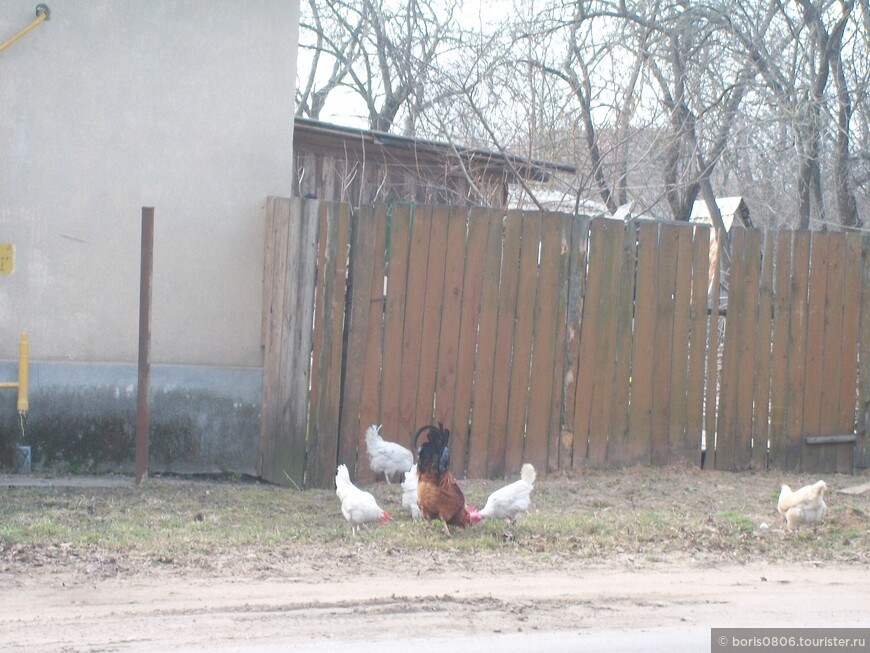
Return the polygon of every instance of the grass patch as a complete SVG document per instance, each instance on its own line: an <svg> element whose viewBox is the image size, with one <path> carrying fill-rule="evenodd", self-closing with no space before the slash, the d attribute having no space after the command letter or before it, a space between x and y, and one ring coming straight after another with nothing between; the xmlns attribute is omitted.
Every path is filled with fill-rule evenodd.
<svg viewBox="0 0 870 653"><path fill-rule="evenodd" d="M351 561L385 555L386 564L414 564L447 555L453 564L479 565L483 559L518 565L568 556L608 563L617 555L648 561L681 557L736 560L765 559L870 561L870 495L849 498L846 505L831 491L829 516L821 527L788 535L776 510L773 489L780 479L762 474L743 475L668 469L600 473L539 479L532 497L532 508L513 523L496 519L465 529L452 528L453 538L446 538L439 523L415 522L401 509L401 488L378 483L369 488L393 518L388 526L371 525L353 538L332 490L299 491L247 481L237 482L151 479L143 488L0 488L0 569L22 564L90 564L109 559L122 566L135 559L180 566L228 567L242 563L258 569L270 569L295 559L316 566L335 559ZM494 481L466 480L460 482L470 504L483 505L489 493L502 484ZM851 477L842 477L841 487L851 483Z"/></svg>
<svg viewBox="0 0 870 653"><path fill-rule="evenodd" d="M756 527L752 520L743 514L736 513L732 511L721 511L716 514L716 518L721 524L727 528L733 529L739 533L750 534L756 530Z"/></svg>

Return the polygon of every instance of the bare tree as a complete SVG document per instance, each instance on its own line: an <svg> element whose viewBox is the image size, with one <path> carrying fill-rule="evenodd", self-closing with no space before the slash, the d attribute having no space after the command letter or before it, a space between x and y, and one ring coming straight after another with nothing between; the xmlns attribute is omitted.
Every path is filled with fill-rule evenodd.
<svg viewBox="0 0 870 653"><path fill-rule="evenodd" d="M734 31L748 59L754 63L771 98L768 108L768 124L778 122L787 126L794 144L796 173L797 219L795 226L802 229L828 224L825 195L832 194L836 199L840 225L854 228L859 222L853 187L853 162L850 154L853 105L845 61L853 59L843 55L848 29L854 39L867 28L852 20L854 1L796 0L793 6L776 2L776 39L738 29ZM833 134L834 165L826 173L827 148ZM854 48L852 53L866 62L866 49L859 54Z"/></svg>
<svg viewBox="0 0 870 653"><path fill-rule="evenodd" d="M751 87L756 73L753 65L737 61L729 47L729 25L727 14L710 6L688 3L642 2L574 0L570 13L561 5L554 4L537 29L526 29L528 38L538 38L542 31L552 34L560 31L564 58L559 62L545 52L531 62L543 73L557 77L565 83L574 97L592 181L608 212L629 200L630 170L651 165L662 172L659 185L673 218L686 221L699 194L706 201L715 224L722 225L713 189L713 175L724 151L742 100ZM636 139L640 132L653 139L651 146L644 146ZM664 160L659 164L653 163L661 151ZM632 150L639 154L630 162Z"/></svg>
<svg viewBox="0 0 870 653"><path fill-rule="evenodd" d="M471 146L490 147L510 154L576 163L579 173L571 182L576 198L596 198L608 213L632 200L636 209L685 221L697 200L704 200L716 226L723 226L715 198L724 194L743 194L753 199L753 219L759 224L782 224L783 216L798 214L797 227L829 225L826 207L835 207L840 226L858 227L861 213L870 207L870 101L870 9L866 0L521 0L497 22L469 26L468 16L456 19L463 0L309 0L301 45L315 55L308 81L300 84L299 112L318 117L328 97L342 87L361 99L369 127Z"/></svg>
<svg viewBox="0 0 870 653"><path fill-rule="evenodd" d="M330 0L326 2L309 0L307 19L303 21L299 47L311 53L311 63L307 80L300 84L301 91L297 99L298 112L318 118L329 95L338 88L348 89L360 99L365 107L370 128L380 131L391 131L401 111L406 113L406 130L412 131L416 116L426 108L427 83L432 71L436 69L436 58L447 50L445 39L457 31L454 15L459 0ZM329 73L324 73L325 67L330 67Z"/></svg>
<svg viewBox="0 0 870 653"><path fill-rule="evenodd" d="M349 22L340 3L332 2L323 7L317 0L308 0L300 24L300 48L311 56L305 80L297 80L296 103L295 115L318 120L330 94L344 83L351 69L361 55L359 47L362 33L366 26L363 15L357 14L353 23ZM329 71L324 77L321 71L323 62L327 64Z"/></svg>
<svg viewBox="0 0 870 653"><path fill-rule="evenodd" d="M825 225L826 219L821 180L821 167L824 94L828 85L832 61L838 57L843 33L854 2L842 3L844 12L829 31L824 24L817 7L809 0L796 0L801 7L804 23L808 29L806 66L807 80L807 95L805 105L801 107L801 124L797 133L802 142L799 181L800 202L799 207L799 228L809 228L812 218Z"/></svg>

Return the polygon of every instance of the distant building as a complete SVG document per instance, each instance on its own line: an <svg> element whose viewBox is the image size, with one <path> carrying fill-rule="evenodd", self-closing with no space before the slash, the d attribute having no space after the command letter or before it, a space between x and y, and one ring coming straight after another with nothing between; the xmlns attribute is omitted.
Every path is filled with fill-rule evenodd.
<svg viewBox="0 0 870 653"><path fill-rule="evenodd" d="M734 225L746 228L752 228L748 206L742 196L730 196L716 199L727 234L730 234ZM719 250L716 230L712 229L710 239L710 253L708 294L712 290L714 278L714 271L719 261L718 256ZM690 222L712 225L708 208L704 200L695 202L690 216Z"/></svg>
<svg viewBox="0 0 870 653"><path fill-rule="evenodd" d="M738 226L752 229L749 208L742 196L729 196L715 199L726 230L729 234L736 219ZM705 200L694 201L690 217L691 222L707 224L711 224L710 214Z"/></svg>
<svg viewBox="0 0 870 653"><path fill-rule="evenodd" d="M507 207L511 186L518 185L520 179L532 182L547 182L555 172L575 174L575 166L532 160L512 155L459 145L331 124L297 117L294 126L294 161L293 194L327 200L342 201L355 205L401 200L432 204L471 205Z"/></svg>

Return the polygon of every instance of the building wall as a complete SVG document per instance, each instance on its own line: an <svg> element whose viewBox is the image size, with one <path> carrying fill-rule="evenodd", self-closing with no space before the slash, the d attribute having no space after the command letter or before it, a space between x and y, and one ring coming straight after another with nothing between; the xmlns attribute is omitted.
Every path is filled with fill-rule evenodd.
<svg viewBox="0 0 870 653"><path fill-rule="evenodd" d="M49 19L0 54L0 241L14 245L14 273L0 277L0 360L8 364L17 357L19 332L28 331L32 361L44 371L34 381L29 426L37 431L41 412L64 416L45 402L62 401L66 372L73 370L83 392L108 385L126 389L137 358L141 208L155 207L151 361L168 372L151 378L155 397L177 369L196 369L216 383L203 381L205 391L258 410L262 358L260 339L265 202L267 195L290 195L292 172L292 120L299 9L299 0L199 0L144 2L137 0L54 0ZM0 39L6 39L34 18L34 3L29 0L8 0L0 4ZM0 430L14 406L13 392L0 391ZM197 438L218 437L214 424L203 414ZM257 439L258 425L255 414L242 437ZM103 366L91 375L68 363ZM247 376L244 384L227 383L240 369Z"/></svg>

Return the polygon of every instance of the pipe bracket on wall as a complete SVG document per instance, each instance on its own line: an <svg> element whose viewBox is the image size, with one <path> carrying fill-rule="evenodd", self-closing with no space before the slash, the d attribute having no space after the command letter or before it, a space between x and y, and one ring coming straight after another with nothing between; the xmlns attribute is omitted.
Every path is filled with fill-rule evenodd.
<svg viewBox="0 0 870 653"><path fill-rule="evenodd" d="M38 4L35 8L36 18L24 28L1 44L0 45L0 52L3 51L26 34L43 22L49 20L51 13L49 7L45 4Z"/></svg>

